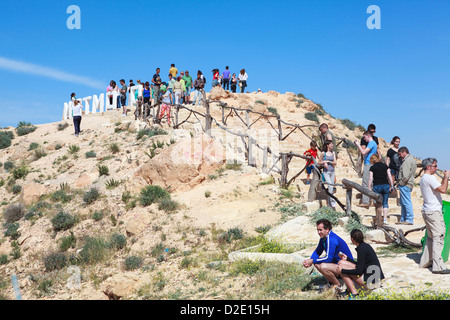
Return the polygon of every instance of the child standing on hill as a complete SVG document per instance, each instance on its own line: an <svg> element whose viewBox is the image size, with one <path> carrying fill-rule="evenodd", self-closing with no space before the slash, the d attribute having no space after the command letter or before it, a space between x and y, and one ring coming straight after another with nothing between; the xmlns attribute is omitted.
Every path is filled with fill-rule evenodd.
<svg viewBox="0 0 450 320"><path fill-rule="evenodd" d="M317 158L317 145L316 141L311 141L310 144L310 149L304 152L305 157L306 156L310 156L314 158ZM314 162L313 160L309 160L307 163L306 169L307 175L307 180L306 184L310 184L310 176L314 167Z"/></svg>

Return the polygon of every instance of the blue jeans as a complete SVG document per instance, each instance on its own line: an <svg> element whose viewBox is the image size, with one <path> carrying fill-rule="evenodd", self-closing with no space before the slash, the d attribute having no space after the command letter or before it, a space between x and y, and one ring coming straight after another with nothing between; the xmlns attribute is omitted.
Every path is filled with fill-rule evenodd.
<svg viewBox="0 0 450 320"><path fill-rule="evenodd" d="M374 185L373 187L373 191L377 193L382 195L383 199L383 208L388 208L388 201L390 192L390 188L389 184L384 184L382 185Z"/></svg>
<svg viewBox="0 0 450 320"><path fill-rule="evenodd" d="M202 98L202 94L199 90L195 90L194 92L194 96L193 103L191 104L195 105L196 103L197 97L198 99L198 104L200 107L202 100L201 102Z"/></svg>
<svg viewBox="0 0 450 320"><path fill-rule="evenodd" d="M400 196L401 213L401 217L400 221L403 222L407 221L405 222L413 223L414 219L414 215L412 203L411 198L411 191L412 191L409 187L405 186L399 186Z"/></svg>
<svg viewBox="0 0 450 320"><path fill-rule="evenodd" d="M225 90L229 90L229 85L230 79L225 79L224 77L223 82L223 89Z"/></svg>
<svg viewBox="0 0 450 320"><path fill-rule="evenodd" d="M74 115L73 120L75 131L75 135L78 135L79 134L81 130L80 131L80 126L82 117L80 116L75 116Z"/></svg>

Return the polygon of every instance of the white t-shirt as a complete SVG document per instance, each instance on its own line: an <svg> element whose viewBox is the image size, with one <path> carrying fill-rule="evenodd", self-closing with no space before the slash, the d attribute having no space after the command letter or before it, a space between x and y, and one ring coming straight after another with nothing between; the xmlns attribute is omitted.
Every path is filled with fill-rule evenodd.
<svg viewBox="0 0 450 320"><path fill-rule="evenodd" d="M440 192L434 190L441 185L435 177L429 174L424 174L420 181L420 187L422 195L424 201L423 206L423 211L442 211L442 200Z"/></svg>
<svg viewBox="0 0 450 320"><path fill-rule="evenodd" d="M76 105L78 106L73 106L73 116L82 116L82 108L83 108L81 104Z"/></svg>

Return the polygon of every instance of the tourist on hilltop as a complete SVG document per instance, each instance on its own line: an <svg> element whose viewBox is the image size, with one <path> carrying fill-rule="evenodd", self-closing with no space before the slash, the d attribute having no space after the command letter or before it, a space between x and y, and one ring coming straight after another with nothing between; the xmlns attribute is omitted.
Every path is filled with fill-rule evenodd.
<svg viewBox="0 0 450 320"><path fill-rule="evenodd" d="M344 253L340 254L341 259L338 264L336 271L344 281L348 290L350 291L352 297L359 295L354 284L355 283L362 288L369 289L374 289L380 287L382 281L385 277L381 268L381 265L376 253L372 247L364 241L364 236L360 229L353 229L350 234L351 240L356 247L357 257L356 261L349 257Z"/></svg>
<svg viewBox="0 0 450 320"><path fill-rule="evenodd" d="M172 95L173 93L173 87L176 81L176 79L171 76L173 75L169 73L169 76L168 74L169 79L167 87L167 91L169 91Z"/></svg>
<svg viewBox="0 0 450 320"><path fill-rule="evenodd" d="M181 102L183 90L183 85L181 81L181 76L178 76L176 81L173 85L173 89L174 103L175 105L179 105Z"/></svg>
<svg viewBox="0 0 450 320"><path fill-rule="evenodd" d="M230 78L230 74L231 74L229 70L229 66L226 66L225 71L224 70L222 74L223 84L223 89L225 90L229 90Z"/></svg>
<svg viewBox="0 0 450 320"><path fill-rule="evenodd" d="M373 165L370 163L370 159L373 154L377 154L377 150L378 148L376 143L373 139L373 135L371 131L368 130L364 132L363 138L367 144L365 148L361 147L360 143L357 141L354 142L363 157L364 164L362 180L362 186L369 189L372 187L369 185L370 171L370 167ZM361 204L360 206L368 208L370 205L370 199L366 194L362 194Z"/></svg>
<svg viewBox="0 0 450 320"><path fill-rule="evenodd" d="M219 69L213 69L212 72L213 73L212 88L213 88L220 85L219 80Z"/></svg>
<svg viewBox="0 0 450 320"><path fill-rule="evenodd" d="M233 72L232 77L230 81L231 90L233 93L237 93L236 92L237 85L239 81L238 78L237 79L235 72L234 74Z"/></svg>
<svg viewBox="0 0 450 320"><path fill-rule="evenodd" d="M391 144L393 145L387 152L386 165L390 168L392 176L394 180L394 182L398 179L398 175L401 164L401 160L398 154L399 147L400 143L400 139L397 135L392 138Z"/></svg>
<svg viewBox="0 0 450 320"><path fill-rule="evenodd" d="M143 95L143 100L144 104L148 104L151 105L152 93L150 86L150 83L148 81L144 84Z"/></svg>
<svg viewBox="0 0 450 320"><path fill-rule="evenodd" d="M325 182L329 185L327 186L329 194L333 194L335 181L335 167L337 163L336 153L333 151L334 145L332 140L326 140L323 152L320 157L318 164L323 166L323 175ZM331 196L327 196L327 206L333 208L331 209L336 210L336 201Z"/></svg>
<svg viewBox="0 0 450 320"><path fill-rule="evenodd" d="M445 170L441 184L434 176L437 170L437 160L434 158L427 158L422 161L422 166L425 171L423 176L420 181L420 187L423 199L423 204L422 215L426 225L427 235L426 243L421 258L419 266L422 268L432 267L432 272L438 274L449 274L450 270L445 265L442 256L446 231L446 227L442 211L442 199L441 194L447 193L448 185L448 181L450 177L450 171Z"/></svg>
<svg viewBox="0 0 450 320"><path fill-rule="evenodd" d="M113 80L111 80L109 86L107 88L107 95L113 93L115 86L116 88L115 81ZM109 104L112 105L113 103L113 97L111 94L109 97Z"/></svg>
<svg viewBox="0 0 450 320"><path fill-rule="evenodd" d="M339 253L341 252L351 259L354 259L349 248L345 241L332 231L332 225L330 221L326 219L321 219L316 222L318 234L320 238L319 243L309 259L304 260L302 264L306 268L313 266L333 285L333 287L341 291L340 283L337 278L339 275L337 271L337 265L340 260Z"/></svg>
<svg viewBox="0 0 450 320"><path fill-rule="evenodd" d="M124 79L122 79L121 78L120 83L122 86L123 87L119 90L120 94L121 105L123 106L123 112L122 116L125 117L127 114L126 99L126 95L128 88L126 84Z"/></svg>
<svg viewBox="0 0 450 320"><path fill-rule="evenodd" d="M400 193L401 219L397 224L403 224L412 225L414 222L414 214L412 202L411 197L411 193L414 187L415 174L417 167L416 162L411 154L410 156L408 147L401 147L398 152L399 156L402 160L402 164L401 164L398 177L398 186Z"/></svg>
<svg viewBox="0 0 450 320"><path fill-rule="evenodd" d="M82 118L82 110L83 106L82 105L79 101L75 99L74 102L73 100L74 105L72 109L73 113L73 120L75 132L74 134L77 138L78 137L81 131L80 127Z"/></svg>
<svg viewBox="0 0 450 320"><path fill-rule="evenodd" d="M194 82L193 87L194 85L194 94L193 103L194 107L197 101L197 105L200 106L202 101L202 89L204 89L205 82L204 84L204 78L201 72L202 71L198 71L197 78Z"/></svg>
<svg viewBox="0 0 450 320"><path fill-rule="evenodd" d="M370 169L369 181L368 185L370 186L373 184L372 190L376 193L381 194L383 198L382 207L383 205L383 215L384 219L383 222L386 226L388 223L387 219L389 207L388 202L389 196L393 189L394 184L391 172L387 165L382 162L378 154L373 154L370 159L371 166Z"/></svg>
<svg viewBox="0 0 450 320"><path fill-rule="evenodd" d="M182 91L180 104L184 103L185 100L186 88L184 77L184 71L180 71L180 81L182 85Z"/></svg>
<svg viewBox="0 0 450 320"><path fill-rule="evenodd" d="M327 123L322 123L319 127L319 137L320 143L319 148L322 150L324 150L325 146L325 142L329 140L333 141L333 145L336 145L335 138L329 127Z"/></svg>
<svg viewBox="0 0 450 320"><path fill-rule="evenodd" d="M247 74L244 68L240 72L238 79L239 78L240 93L244 93L244 91L247 86L248 75Z"/></svg>
<svg viewBox="0 0 450 320"><path fill-rule="evenodd" d="M167 118L167 122L170 127L170 115L171 105L173 102L172 97L172 93L163 86L161 87L162 99L161 110L160 112L159 119L162 119L165 115Z"/></svg>
<svg viewBox="0 0 450 320"><path fill-rule="evenodd" d="M190 100L191 89L193 88L193 80L191 75L190 75L188 70L186 70L184 75L183 78L185 82L186 91L184 97L184 101L186 104L190 104L191 103Z"/></svg>
<svg viewBox="0 0 450 320"><path fill-rule="evenodd" d="M376 126L373 124L369 124L367 128L367 131L370 131L372 134L372 138L377 145L377 152L380 157L381 159L382 157L381 152L379 146L379 141L378 137L375 136L376 130ZM363 149L367 146L368 143L365 141L364 136L361 139L360 144Z"/></svg>
<svg viewBox="0 0 450 320"><path fill-rule="evenodd" d="M317 159L317 153L318 151L317 146L317 142L313 140L310 143L310 148L304 152L304 155L307 156ZM309 185L310 183L310 176L314 169L314 160L308 160L306 166L307 180L306 184Z"/></svg>
<svg viewBox="0 0 450 320"><path fill-rule="evenodd" d="M154 87L154 96L153 94L154 100L154 105L157 105L159 98L160 93L159 95L160 88L162 83L160 75L160 68L156 68L156 73L153 75L152 80L151 80Z"/></svg>
<svg viewBox="0 0 450 320"><path fill-rule="evenodd" d="M177 67L176 69L175 64L171 64L171 68L170 68L169 72L172 76L175 80L176 79L178 72Z"/></svg>

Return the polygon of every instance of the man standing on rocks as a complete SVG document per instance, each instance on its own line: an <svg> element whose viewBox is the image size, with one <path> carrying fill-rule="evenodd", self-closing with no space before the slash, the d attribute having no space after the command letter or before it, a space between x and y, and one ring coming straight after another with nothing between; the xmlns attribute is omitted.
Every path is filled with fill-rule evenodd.
<svg viewBox="0 0 450 320"><path fill-rule="evenodd" d="M351 251L345 241L333 232L331 222L326 219L321 219L316 222L318 234L320 238L318 246L312 254L310 259L303 260L303 266L306 268L313 266L331 283L332 283L334 288L341 290L340 283L338 279L337 266L338 263L341 259L339 255L341 252L351 259L353 259ZM325 254L322 258L321 256L325 251Z"/></svg>
<svg viewBox="0 0 450 320"><path fill-rule="evenodd" d="M442 202L441 193L446 193L448 188L448 181L450 177L450 171L445 170L443 179L440 184L434 175L437 170L437 160L433 158L427 158L422 161L422 166L425 171L423 176L420 181L420 187L423 199L423 204L422 215L426 225L427 235L426 244L423 251L419 266L425 268L432 266L432 272L438 274L449 274L450 270L446 268L442 257L442 253L446 231L446 226L443 218L442 209Z"/></svg>
<svg viewBox="0 0 450 320"><path fill-rule="evenodd" d="M355 144L358 148L361 154L364 158L364 164L362 180L362 186L371 190L371 186L369 186L370 170L371 166L370 159L373 154L377 154L378 147L376 143L373 139L373 135L371 131L368 130L364 132L363 137L367 144L365 148L362 148L361 144L357 141L355 141ZM367 195L363 194L362 196L361 205L363 207L370 207L370 199Z"/></svg>
<svg viewBox="0 0 450 320"><path fill-rule="evenodd" d="M414 214L412 202L411 197L411 193L414 186L415 173L417 168L416 162L411 154L410 156L408 147L401 147L398 152L399 156L402 160L402 162L399 173L398 186L400 193L401 217L399 224L413 225L414 221Z"/></svg>
<svg viewBox="0 0 450 320"><path fill-rule="evenodd" d="M161 83L162 83L160 75L160 68L158 68L157 67L156 72L153 76L152 80L154 91L154 105L156 106L159 100L159 95Z"/></svg>

